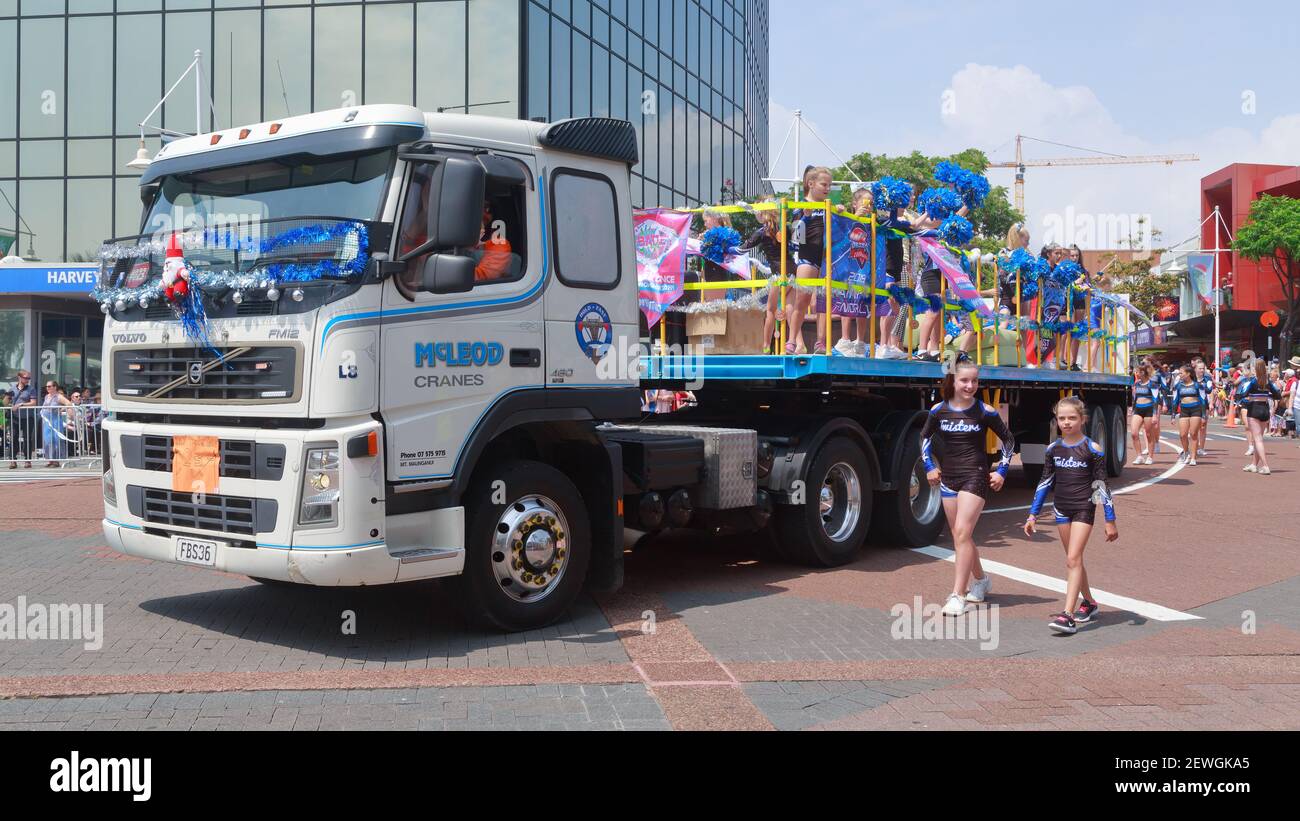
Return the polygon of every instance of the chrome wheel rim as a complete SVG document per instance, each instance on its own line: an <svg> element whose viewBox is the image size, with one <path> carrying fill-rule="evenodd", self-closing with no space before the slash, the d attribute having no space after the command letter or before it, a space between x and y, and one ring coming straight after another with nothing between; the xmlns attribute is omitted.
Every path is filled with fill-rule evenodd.
<svg viewBox="0 0 1300 821"><path fill-rule="evenodd" d="M918 457L909 476L909 485L908 490L910 507L914 520L921 524L928 524L936 518L941 508L941 497L936 488L931 486L928 479L923 459Z"/></svg>
<svg viewBox="0 0 1300 821"><path fill-rule="evenodd" d="M848 463L836 462L828 471L819 493L819 511L824 532L831 541L840 542L845 541L856 528L861 517L862 505L862 488L857 472Z"/></svg>
<svg viewBox="0 0 1300 821"><path fill-rule="evenodd" d="M503 593L517 602L530 603L542 600L554 590L563 578L569 559L569 526L559 506L551 499L539 494L531 494L514 501L503 510L494 529L490 557L495 579Z"/></svg>

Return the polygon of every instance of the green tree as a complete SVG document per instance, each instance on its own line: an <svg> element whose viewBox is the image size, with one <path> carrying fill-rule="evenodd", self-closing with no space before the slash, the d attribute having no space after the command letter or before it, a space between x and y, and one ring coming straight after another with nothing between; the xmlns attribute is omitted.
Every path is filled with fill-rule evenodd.
<svg viewBox="0 0 1300 821"><path fill-rule="evenodd" d="M1154 247L1143 257L1124 261L1117 254L1102 263L1103 279L1101 284L1104 289L1129 294L1130 303L1149 316L1154 316L1159 298L1173 295L1179 287L1183 275L1172 273L1158 273L1153 267L1153 263L1166 248ZM1137 250L1145 225L1145 218L1138 218L1135 237L1131 229L1128 238L1118 243L1132 250ZM1157 243L1164 233L1159 229L1152 229L1151 236L1153 243Z"/></svg>
<svg viewBox="0 0 1300 821"><path fill-rule="evenodd" d="M1281 286L1286 303L1286 316L1280 332L1283 359L1291 353L1294 339L1297 313L1300 309L1300 199L1262 195L1252 203L1246 221L1239 229L1231 246L1246 258L1256 261L1267 259Z"/></svg>

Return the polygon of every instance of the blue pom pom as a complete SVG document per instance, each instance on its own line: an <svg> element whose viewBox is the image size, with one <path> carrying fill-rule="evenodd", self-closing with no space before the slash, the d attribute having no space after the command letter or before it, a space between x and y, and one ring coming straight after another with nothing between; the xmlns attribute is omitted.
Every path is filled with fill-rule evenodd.
<svg viewBox="0 0 1300 821"><path fill-rule="evenodd" d="M921 194L917 204L928 216L934 219L945 219L963 206L961 198L955 191L945 188L930 188Z"/></svg>
<svg viewBox="0 0 1300 821"><path fill-rule="evenodd" d="M907 207L911 200L913 193L913 187L908 181L893 177L887 176L872 184L871 188L874 207L879 210L888 211Z"/></svg>
<svg viewBox="0 0 1300 821"><path fill-rule="evenodd" d="M945 324L945 331L946 335L954 339L958 338L962 333L962 327L955 321L950 319Z"/></svg>
<svg viewBox="0 0 1300 821"><path fill-rule="evenodd" d="M726 226L717 226L706 231L701 238L701 255L710 261L721 264L727 255L735 252L742 240L738 232L733 228Z"/></svg>
<svg viewBox="0 0 1300 821"><path fill-rule="evenodd" d="M974 233L973 227L969 221L962 217L954 214L946 218L939 229L939 236L946 243L953 246L964 246L973 239Z"/></svg>
<svg viewBox="0 0 1300 821"><path fill-rule="evenodd" d="M982 175L967 171L955 186L963 201L969 208L974 209L982 206L990 191L990 186L987 179Z"/></svg>
<svg viewBox="0 0 1300 821"><path fill-rule="evenodd" d="M1069 259L1064 259L1051 271L1051 278L1056 282L1062 285L1069 285L1079 278L1083 273L1082 267L1077 263Z"/></svg>
<svg viewBox="0 0 1300 821"><path fill-rule="evenodd" d="M934 179L942 183L955 186L960 179L968 172L955 163L948 161L941 161L936 166L933 175Z"/></svg>
<svg viewBox="0 0 1300 821"><path fill-rule="evenodd" d="M1036 281L1032 280L1022 282L1021 291L1021 295L1022 299L1031 299L1037 296L1038 288Z"/></svg>

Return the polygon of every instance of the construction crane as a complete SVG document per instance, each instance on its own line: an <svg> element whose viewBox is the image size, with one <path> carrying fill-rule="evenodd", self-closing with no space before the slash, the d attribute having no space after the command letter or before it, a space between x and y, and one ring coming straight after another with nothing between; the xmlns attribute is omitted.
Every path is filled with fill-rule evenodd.
<svg viewBox="0 0 1300 821"><path fill-rule="evenodd" d="M1016 158L1014 162L994 162L989 164L989 168L1015 168L1015 207L1020 214L1025 214L1024 193L1024 172L1026 167L1039 167L1157 163L1170 164L1177 162L1198 161L1199 157L1193 154L1148 155L1118 155L1017 134L1015 152ZM1077 157L1031 160L1024 160L1022 150L1022 140L1031 140L1073 149L1093 152L1103 156L1093 157Z"/></svg>

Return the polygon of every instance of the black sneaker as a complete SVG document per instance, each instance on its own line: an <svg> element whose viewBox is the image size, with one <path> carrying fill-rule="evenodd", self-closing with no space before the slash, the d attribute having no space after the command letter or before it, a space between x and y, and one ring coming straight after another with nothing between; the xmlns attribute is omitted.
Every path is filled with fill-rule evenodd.
<svg viewBox="0 0 1300 821"><path fill-rule="evenodd" d="M1056 632L1071 635L1077 633L1077 626L1075 620L1067 613L1063 611L1054 615L1053 619L1049 622L1049 628Z"/></svg>
<svg viewBox="0 0 1300 821"><path fill-rule="evenodd" d="M1098 605L1094 602L1083 598L1081 605L1075 612L1073 616L1074 620L1078 623L1084 623L1089 622L1099 609Z"/></svg>
<svg viewBox="0 0 1300 821"><path fill-rule="evenodd" d="M1071 365L1069 369L1070 371L1079 372L1083 369L1076 363Z"/></svg>
<svg viewBox="0 0 1300 821"><path fill-rule="evenodd" d="M918 361L928 361L928 354L922 350L918 350L913 354L912 359Z"/></svg>

